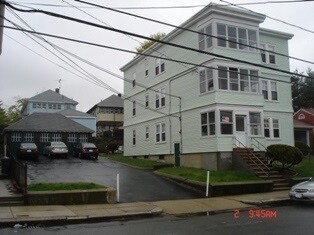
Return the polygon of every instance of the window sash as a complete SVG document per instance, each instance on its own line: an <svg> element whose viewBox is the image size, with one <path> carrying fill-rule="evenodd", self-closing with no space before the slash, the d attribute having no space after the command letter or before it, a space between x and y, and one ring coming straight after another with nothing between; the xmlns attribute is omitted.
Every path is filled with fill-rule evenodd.
<svg viewBox="0 0 314 235"><path fill-rule="evenodd" d="M253 135L260 135L261 133L261 113L257 113L251 112L249 113L250 127L250 134Z"/></svg>
<svg viewBox="0 0 314 235"><path fill-rule="evenodd" d="M233 112L231 111L220 111L220 126L221 130L220 131L222 135L226 135L233 134Z"/></svg>

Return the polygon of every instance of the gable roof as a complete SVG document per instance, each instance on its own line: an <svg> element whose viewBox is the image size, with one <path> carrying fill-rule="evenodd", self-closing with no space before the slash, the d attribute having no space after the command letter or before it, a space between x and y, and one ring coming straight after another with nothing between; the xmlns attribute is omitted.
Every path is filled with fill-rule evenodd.
<svg viewBox="0 0 314 235"><path fill-rule="evenodd" d="M312 115L314 115L314 108L303 108L301 109L308 113Z"/></svg>
<svg viewBox="0 0 314 235"><path fill-rule="evenodd" d="M30 102L45 102L62 103L68 103L77 105L78 103L78 102L63 95L49 89L49 90L43 92L32 97L27 100Z"/></svg>
<svg viewBox="0 0 314 235"><path fill-rule="evenodd" d="M90 110L87 111L87 113L91 112L94 108L99 107L115 107L122 108L124 107L123 103L123 99L119 96L115 95L111 95L111 96L93 106Z"/></svg>
<svg viewBox="0 0 314 235"><path fill-rule="evenodd" d="M42 132L60 132L83 133L93 133L94 131L68 118L58 113L34 113L30 115L9 126L4 129L4 132L19 131Z"/></svg>
<svg viewBox="0 0 314 235"><path fill-rule="evenodd" d="M303 111L309 114L314 116L314 108L301 108L296 112L295 112L293 116L296 117L297 116Z"/></svg>
<svg viewBox="0 0 314 235"><path fill-rule="evenodd" d="M73 109L67 109L63 110L57 113L64 115L62 116L71 117L80 117L91 118L95 118L95 117L89 114Z"/></svg>

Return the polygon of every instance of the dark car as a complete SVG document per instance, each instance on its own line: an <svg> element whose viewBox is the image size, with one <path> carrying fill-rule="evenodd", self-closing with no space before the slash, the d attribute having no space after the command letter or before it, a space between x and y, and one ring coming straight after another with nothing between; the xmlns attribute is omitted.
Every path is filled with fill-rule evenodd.
<svg viewBox="0 0 314 235"><path fill-rule="evenodd" d="M94 158L96 160L98 159L99 151L95 144L91 143L80 143L80 144L75 147L74 146L73 152L73 156L76 157L82 158L87 157Z"/></svg>
<svg viewBox="0 0 314 235"><path fill-rule="evenodd" d="M68 149L64 142L51 142L47 144L43 151L43 155L45 155L49 157L50 159L53 156L62 156L67 157L68 155Z"/></svg>
<svg viewBox="0 0 314 235"><path fill-rule="evenodd" d="M38 161L39 157L39 152L37 147L35 143L21 143L19 148L18 151L18 157L22 159L31 158L35 161Z"/></svg>

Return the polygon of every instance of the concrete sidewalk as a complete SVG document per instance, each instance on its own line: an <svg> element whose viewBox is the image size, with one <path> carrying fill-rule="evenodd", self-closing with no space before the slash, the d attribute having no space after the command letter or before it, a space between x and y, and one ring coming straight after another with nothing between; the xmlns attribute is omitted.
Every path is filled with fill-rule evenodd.
<svg viewBox="0 0 314 235"><path fill-rule="evenodd" d="M229 211L245 209L253 207L252 205L260 205L277 202L281 202L289 200L288 191L273 192L258 194L253 194L219 197L183 200L168 201L146 202L108 204L78 205L65 205L37 206L20 206L0 207L0 225L7 226L16 224L59 223L68 223L89 222L105 220L122 219L134 217L144 217L160 215L162 213L169 215L196 214L201 213L219 213Z"/></svg>

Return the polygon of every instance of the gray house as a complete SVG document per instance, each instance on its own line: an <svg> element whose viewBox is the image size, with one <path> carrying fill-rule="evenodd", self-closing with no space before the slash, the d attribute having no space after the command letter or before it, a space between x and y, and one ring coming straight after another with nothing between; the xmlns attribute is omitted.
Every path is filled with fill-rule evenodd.
<svg viewBox="0 0 314 235"><path fill-rule="evenodd" d="M68 146L70 154L75 144L82 142L88 142L91 138L94 131L66 117L61 114L55 113L35 113L26 117L11 125L4 129L4 139L5 143L8 147L8 151L9 151L13 154L15 154L20 143L25 142L34 142L38 147L41 153L46 144L51 141L62 141Z"/></svg>

